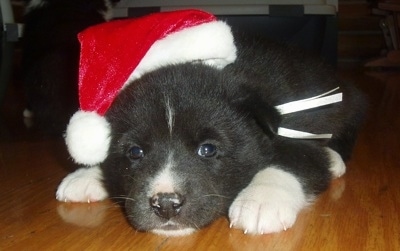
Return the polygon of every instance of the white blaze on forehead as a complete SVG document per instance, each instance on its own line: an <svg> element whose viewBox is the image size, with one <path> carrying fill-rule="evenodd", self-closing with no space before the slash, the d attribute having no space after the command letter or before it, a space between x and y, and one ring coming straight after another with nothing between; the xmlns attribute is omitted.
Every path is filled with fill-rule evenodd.
<svg viewBox="0 0 400 251"><path fill-rule="evenodd" d="M172 170L175 164L173 160L173 153L169 153L167 160L164 166L159 173L155 176L150 185L149 194L150 197L158 193L171 193L175 192L176 184L176 177L174 177Z"/></svg>
<svg viewBox="0 0 400 251"><path fill-rule="evenodd" d="M166 111L165 109L166 115L166 119L168 127L170 134L172 134L172 131L174 122L174 118L175 112L169 99L170 98L166 98L165 101L165 105Z"/></svg>

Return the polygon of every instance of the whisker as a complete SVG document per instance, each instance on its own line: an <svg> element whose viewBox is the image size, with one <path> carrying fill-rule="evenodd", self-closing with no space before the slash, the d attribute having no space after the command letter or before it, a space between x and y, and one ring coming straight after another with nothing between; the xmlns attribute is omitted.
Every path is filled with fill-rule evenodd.
<svg viewBox="0 0 400 251"><path fill-rule="evenodd" d="M205 198L210 197L215 197L225 200L230 200L233 198L228 196L217 194L204 194L206 195L202 195L192 199L194 200L192 201L198 201Z"/></svg>
<svg viewBox="0 0 400 251"><path fill-rule="evenodd" d="M201 228L194 222L190 219L186 219L186 221L190 224L186 224L189 225L194 226L195 229L200 230Z"/></svg>
<svg viewBox="0 0 400 251"><path fill-rule="evenodd" d="M134 182L138 181L134 176L130 175L124 175L126 176L122 176L125 177L129 178Z"/></svg>
<svg viewBox="0 0 400 251"><path fill-rule="evenodd" d="M226 199L231 199L231 197L226 196L218 194L205 194L207 195L203 195L200 197L198 198L211 197L218 197Z"/></svg>
<svg viewBox="0 0 400 251"><path fill-rule="evenodd" d="M113 196L109 198L112 199L122 199L126 201L127 200L135 202L136 200L130 197L124 196Z"/></svg>

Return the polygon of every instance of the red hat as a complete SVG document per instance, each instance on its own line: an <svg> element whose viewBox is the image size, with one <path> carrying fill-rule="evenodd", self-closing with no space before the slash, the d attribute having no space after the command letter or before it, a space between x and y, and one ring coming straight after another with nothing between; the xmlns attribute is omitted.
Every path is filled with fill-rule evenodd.
<svg viewBox="0 0 400 251"><path fill-rule="evenodd" d="M194 61L199 61L217 68L222 68L236 60L236 50L230 28L226 23L219 21L211 14L197 10L182 10L184 11L165 12L152 14L141 18L118 20L105 23L88 28L78 35L81 46L79 73L79 94L80 110L73 115L67 127L65 138L68 149L74 160L78 163L88 165L94 165L100 163L107 157L110 141L110 126L104 115L122 88L143 75L156 69L170 64Z"/></svg>

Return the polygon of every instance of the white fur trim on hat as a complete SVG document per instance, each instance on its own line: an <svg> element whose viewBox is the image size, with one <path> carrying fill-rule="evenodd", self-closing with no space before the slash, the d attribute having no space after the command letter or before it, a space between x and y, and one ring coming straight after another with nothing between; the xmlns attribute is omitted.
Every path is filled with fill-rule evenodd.
<svg viewBox="0 0 400 251"><path fill-rule="evenodd" d="M231 29L224 21L215 21L191 27L171 34L162 39L155 42L151 47L134 71L133 71L124 85L128 84L134 80L139 78L144 74L164 66L173 64L196 61L202 62L218 69L222 69L227 65L235 61L237 51Z"/></svg>
<svg viewBox="0 0 400 251"><path fill-rule="evenodd" d="M110 126L105 117L99 115L95 112L77 111L71 118L67 127L65 140L70 154L77 163L88 165L94 165L103 161L107 156L110 143Z"/></svg>

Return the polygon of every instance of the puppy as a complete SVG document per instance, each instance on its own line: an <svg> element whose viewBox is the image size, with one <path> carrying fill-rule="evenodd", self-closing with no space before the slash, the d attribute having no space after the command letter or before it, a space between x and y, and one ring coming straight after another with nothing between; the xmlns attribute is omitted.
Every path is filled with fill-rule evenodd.
<svg viewBox="0 0 400 251"><path fill-rule="evenodd" d="M235 62L220 70L198 62L169 65L146 74L123 89L105 115L111 126L111 144L108 157L98 166L80 169L66 177L58 188L57 198L62 201L97 201L109 197L122 200L128 221L139 231L146 231L172 236L189 234L209 224L219 217L228 215L231 227L242 229L246 234L264 234L286 230L294 225L298 213L329 185L331 179L345 174L345 165L343 161L349 159L364 112L365 101L362 95L349 83L339 80L332 69L320 61L299 51L269 42L241 41L237 39L238 57ZM338 87L342 95L342 101L290 113L283 113L280 105L318 96ZM332 137L299 138L281 133L284 128L320 135L331 133Z"/></svg>
<svg viewBox="0 0 400 251"><path fill-rule="evenodd" d="M26 88L27 108L24 112L24 117L35 117L35 125L39 128L51 133L61 134L70 117L78 107L77 91L79 54L79 45L77 37L78 32L92 25L104 22L111 18L111 1L105 0L30 0L27 6L24 21L22 68L23 81Z"/></svg>

